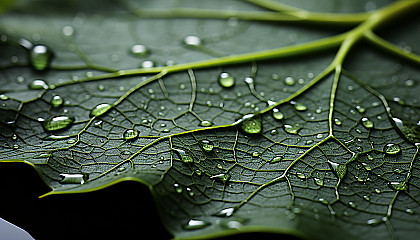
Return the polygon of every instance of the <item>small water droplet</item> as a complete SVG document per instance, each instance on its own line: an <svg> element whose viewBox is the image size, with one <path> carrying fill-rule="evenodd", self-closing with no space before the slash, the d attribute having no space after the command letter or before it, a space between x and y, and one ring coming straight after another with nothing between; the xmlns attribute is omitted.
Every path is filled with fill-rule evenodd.
<svg viewBox="0 0 420 240"><path fill-rule="evenodd" d="M284 79L284 83L289 86L291 86L295 85L295 80L291 77L289 76Z"/></svg>
<svg viewBox="0 0 420 240"><path fill-rule="evenodd" d="M40 71L44 70L48 68L53 56L52 52L50 50L47 46L43 45L36 45L31 48L29 55L30 61L30 62L33 68Z"/></svg>
<svg viewBox="0 0 420 240"><path fill-rule="evenodd" d="M205 127L209 127L213 125L213 123L212 122L207 120L204 120L200 122L200 126Z"/></svg>
<svg viewBox="0 0 420 240"><path fill-rule="evenodd" d="M178 194L182 193L183 189L182 188L178 183L174 183L173 186L175 189L175 190Z"/></svg>
<svg viewBox="0 0 420 240"><path fill-rule="evenodd" d="M361 113L365 113L366 109L363 107L358 105L355 107L358 112Z"/></svg>
<svg viewBox="0 0 420 240"><path fill-rule="evenodd" d="M363 117L361 120L363 125L368 129L373 128L374 125L373 122L366 117Z"/></svg>
<svg viewBox="0 0 420 240"><path fill-rule="evenodd" d="M145 61L141 64L142 69L143 68L153 68L155 65L153 61L147 60Z"/></svg>
<svg viewBox="0 0 420 240"><path fill-rule="evenodd" d="M280 120L284 118L284 114L282 112L281 113L279 109L275 108L272 109L272 114L273 118L278 119L276 120Z"/></svg>
<svg viewBox="0 0 420 240"><path fill-rule="evenodd" d="M60 176L62 178L60 182L60 183L71 184L84 184L88 177L86 176L88 175L80 174L75 174L61 173Z"/></svg>
<svg viewBox="0 0 420 240"><path fill-rule="evenodd" d="M4 100L8 100L10 98L8 96L4 94L0 94L0 99L6 101Z"/></svg>
<svg viewBox="0 0 420 240"><path fill-rule="evenodd" d="M54 107L60 107L64 102L63 98L61 96L57 95L55 97L54 95L51 101L51 105Z"/></svg>
<svg viewBox="0 0 420 240"><path fill-rule="evenodd" d="M33 80L30 84L29 82L28 88L33 90L48 89L49 87L47 83L43 80L39 79L37 79Z"/></svg>
<svg viewBox="0 0 420 240"><path fill-rule="evenodd" d="M252 134L256 134L261 132L262 130L262 125L261 118L258 114L258 116L254 116L253 114L247 114L249 115L245 115L240 121L241 121L241 128L245 133Z"/></svg>
<svg viewBox="0 0 420 240"><path fill-rule="evenodd" d="M107 111L113 107L111 104L105 103L101 103L103 104L99 104L92 109L90 113L90 117L96 117L102 115L107 112Z"/></svg>
<svg viewBox="0 0 420 240"><path fill-rule="evenodd" d="M202 42L200 38L199 37L190 35L191 36L186 36L183 40L183 42L186 46L191 47L197 47L202 45Z"/></svg>
<svg viewBox="0 0 420 240"><path fill-rule="evenodd" d="M316 137L318 139L322 139L323 138L323 134L317 134Z"/></svg>
<svg viewBox="0 0 420 240"><path fill-rule="evenodd" d="M104 91L105 90L105 86L102 84L98 84L98 90L100 91Z"/></svg>
<svg viewBox="0 0 420 240"><path fill-rule="evenodd" d="M364 195L363 198L364 200L369 201L370 199L370 197L366 195Z"/></svg>
<svg viewBox="0 0 420 240"><path fill-rule="evenodd" d="M325 199L321 198L317 200L323 204L327 205L330 203Z"/></svg>
<svg viewBox="0 0 420 240"><path fill-rule="evenodd" d="M283 156L275 156L277 157L273 157L270 161L270 163L275 163L279 162L283 160Z"/></svg>
<svg viewBox="0 0 420 240"><path fill-rule="evenodd" d="M229 73L223 72L219 75L218 81L221 86L226 88L230 88L234 86L235 84L235 78L230 75Z"/></svg>
<svg viewBox="0 0 420 240"><path fill-rule="evenodd" d="M231 175L227 173L220 173L222 174L217 174L210 177L212 179L214 178L219 180L223 182L224 183L226 183L231 177Z"/></svg>
<svg viewBox="0 0 420 240"><path fill-rule="evenodd" d="M195 194L191 188L187 187L186 190L188 194L190 197L194 197L195 195Z"/></svg>
<svg viewBox="0 0 420 240"><path fill-rule="evenodd" d="M68 37L72 37L75 31L73 27L71 26L65 26L62 28L62 32L64 36Z"/></svg>
<svg viewBox="0 0 420 240"><path fill-rule="evenodd" d="M336 119L335 117L334 122L337 126L341 126L342 124L342 123L337 117Z"/></svg>
<svg viewBox="0 0 420 240"><path fill-rule="evenodd" d="M259 156L259 152L256 151L252 153L253 158L254 157L258 157Z"/></svg>
<svg viewBox="0 0 420 240"><path fill-rule="evenodd" d="M380 194L381 192L381 190L377 188L374 189L375 193Z"/></svg>
<svg viewBox="0 0 420 240"><path fill-rule="evenodd" d="M193 162L193 158L185 151L181 149L173 149L178 155L180 157L181 161L185 163L189 163Z"/></svg>
<svg viewBox="0 0 420 240"><path fill-rule="evenodd" d="M306 177L304 173L297 172L299 173L296 174L298 178L302 179L306 179Z"/></svg>
<svg viewBox="0 0 420 240"><path fill-rule="evenodd" d="M314 183L319 186L323 186L324 184L324 180L321 178L314 178Z"/></svg>
<svg viewBox="0 0 420 240"><path fill-rule="evenodd" d="M407 213L411 215L413 215L415 212L411 209L408 208L404 211Z"/></svg>
<svg viewBox="0 0 420 240"><path fill-rule="evenodd" d="M414 80L409 79L405 81L405 85L408 87L410 87L414 86L415 83Z"/></svg>
<svg viewBox="0 0 420 240"><path fill-rule="evenodd" d="M207 140L202 140L201 142L201 146L203 150L207 152L211 152L213 150L214 146L214 145L211 141Z"/></svg>
<svg viewBox="0 0 420 240"><path fill-rule="evenodd" d="M383 222L382 221L381 219L369 219L367 222L368 225L377 225Z"/></svg>
<svg viewBox="0 0 420 240"><path fill-rule="evenodd" d="M136 139L139 135L139 131L135 129L127 129L123 134L123 138L126 140L131 140Z"/></svg>
<svg viewBox="0 0 420 240"><path fill-rule="evenodd" d="M275 135L278 134L278 131L275 129L271 130L270 133L271 135Z"/></svg>
<svg viewBox="0 0 420 240"><path fill-rule="evenodd" d="M221 210L218 212L214 214L214 216L223 217L228 217L232 216L234 212L236 209L233 207L229 207L231 208L226 208Z"/></svg>
<svg viewBox="0 0 420 240"><path fill-rule="evenodd" d="M401 147L397 144L396 144L391 143L387 144L384 148L385 153L390 155L394 155L400 153L401 151Z"/></svg>
<svg viewBox="0 0 420 240"><path fill-rule="evenodd" d="M350 201L349 204L350 207L355 208L357 206L354 202Z"/></svg>
<svg viewBox="0 0 420 240"><path fill-rule="evenodd" d="M61 130L65 129L69 127L73 124L75 120L73 117L63 116L56 116L44 122L43 126L46 131L54 131Z"/></svg>
<svg viewBox="0 0 420 240"><path fill-rule="evenodd" d="M288 125L290 124L286 124L284 125L283 126L283 127L285 131L286 132L290 134L298 134L299 130L301 130L303 128L300 124Z"/></svg>
<svg viewBox="0 0 420 240"><path fill-rule="evenodd" d="M295 106L293 107L298 111L305 111L307 110L307 106L304 105L300 103L294 102L292 100L291 104Z"/></svg>
<svg viewBox="0 0 420 240"><path fill-rule="evenodd" d="M140 44L137 44L133 45L130 49L130 53L135 56L144 56L148 54L149 52L148 48L145 46Z"/></svg>

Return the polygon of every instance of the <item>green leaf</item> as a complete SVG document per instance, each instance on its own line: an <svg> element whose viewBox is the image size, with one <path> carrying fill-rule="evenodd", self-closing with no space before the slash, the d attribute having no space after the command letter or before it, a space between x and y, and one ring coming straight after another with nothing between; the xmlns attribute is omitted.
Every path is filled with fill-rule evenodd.
<svg viewBox="0 0 420 240"><path fill-rule="evenodd" d="M420 1L298 1L251 0L245 1L104 1L100 3L89 1L72 1L58 4L54 1L45 0L20 4L0 18L1 53L0 160L6 162L25 162L35 167L42 179L53 190L45 195L94 191L127 180L139 181L149 187L166 228L176 238L209 238L247 232L283 233L310 239L413 239L419 234L420 212L419 136L420 44L420 18L414 14L420 7Z"/></svg>

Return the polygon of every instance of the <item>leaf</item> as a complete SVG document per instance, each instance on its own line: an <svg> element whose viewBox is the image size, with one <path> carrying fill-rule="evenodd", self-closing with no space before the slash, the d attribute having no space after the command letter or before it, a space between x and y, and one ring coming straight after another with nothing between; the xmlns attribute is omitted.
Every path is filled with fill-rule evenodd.
<svg viewBox="0 0 420 240"><path fill-rule="evenodd" d="M281 233L312 239L380 239L411 239L418 235L419 213L419 80L419 18L411 14L420 7L420 1L370 1L366 3L341 1L327 2L302 1L286 4L268 0L228 1L159 1L147 2L105 1L101 4L77 1L57 4L46 1L21 4L1 17L1 100L1 162L23 162L33 165L52 191L46 194L81 193L101 189L122 181L131 180L141 182L150 188L165 227L176 238L208 238L253 231Z"/></svg>

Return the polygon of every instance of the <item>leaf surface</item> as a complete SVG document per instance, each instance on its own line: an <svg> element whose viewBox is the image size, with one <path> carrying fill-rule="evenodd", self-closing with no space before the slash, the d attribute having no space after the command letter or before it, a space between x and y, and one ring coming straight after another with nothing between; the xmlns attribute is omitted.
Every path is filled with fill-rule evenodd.
<svg viewBox="0 0 420 240"><path fill-rule="evenodd" d="M354 1L350 4L345 1L292 1L283 3L267 0L231 1L104 1L99 4L77 1L59 4L47 1L21 4L1 17L1 91L0 140L1 162L25 162L33 165L52 191L46 194L77 193L97 190L122 181L131 180L142 182L150 188L166 228L177 238L206 238L253 231L284 233L311 239L331 238L336 239L411 239L418 235L419 213L419 81L419 18L412 14L420 5L419 1Z"/></svg>

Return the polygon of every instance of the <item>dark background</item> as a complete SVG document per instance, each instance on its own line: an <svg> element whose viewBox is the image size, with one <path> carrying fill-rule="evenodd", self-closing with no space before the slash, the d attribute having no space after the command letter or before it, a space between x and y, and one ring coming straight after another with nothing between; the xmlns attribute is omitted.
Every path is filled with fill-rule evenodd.
<svg viewBox="0 0 420 240"><path fill-rule="evenodd" d="M38 240L59 239L115 239L114 235L121 239L172 239L171 235L167 232L159 218L153 199L147 187L137 182L128 181L117 184L101 190L88 193L55 195L38 198L51 190L42 181L35 170L29 165L22 163L0 163L0 218L21 227ZM270 239L297 240L299 239L283 235L262 233L250 233L220 238L218 240ZM0 240L2 240L0 232Z"/></svg>

